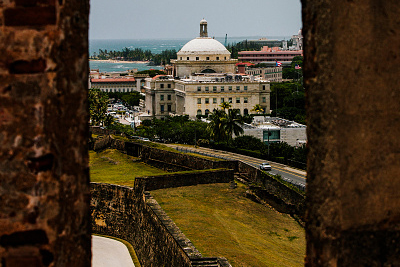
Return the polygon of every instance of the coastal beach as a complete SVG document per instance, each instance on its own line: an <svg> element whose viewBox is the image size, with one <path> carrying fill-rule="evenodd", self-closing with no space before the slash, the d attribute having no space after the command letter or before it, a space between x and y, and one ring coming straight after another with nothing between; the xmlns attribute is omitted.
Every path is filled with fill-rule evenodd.
<svg viewBox="0 0 400 267"><path fill-rule="evenodd" d="M150 62L148 61L131 61L115 60L110 60L112 59L105 60L89 59L89 61L98 62L116 63L122 63L126 64L124 63L139 64L147 64Z"/></svg>

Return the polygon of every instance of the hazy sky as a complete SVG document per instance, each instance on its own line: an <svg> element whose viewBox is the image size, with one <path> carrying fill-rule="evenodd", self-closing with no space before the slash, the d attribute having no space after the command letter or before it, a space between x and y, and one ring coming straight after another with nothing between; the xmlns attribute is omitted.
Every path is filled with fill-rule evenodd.
<svg viewBox="0 0 400 267"><path fill-rule="evenodd" d="M199 36L199 22L204 17L208 22L208 30L209 36L223 37L227 33L228 37L251 36L290 36L297 33L301 26L301 5L300 0L146 0L90 0L91 4L89 38L94 39L151 39L158 38L162 39L187 38L193 38Z"/></svg>

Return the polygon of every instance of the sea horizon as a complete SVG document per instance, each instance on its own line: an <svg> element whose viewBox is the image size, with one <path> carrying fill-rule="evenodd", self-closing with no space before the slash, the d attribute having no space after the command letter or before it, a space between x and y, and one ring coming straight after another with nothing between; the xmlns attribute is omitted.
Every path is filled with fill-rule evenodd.
<svg viewBox="0 0 400 267"><path fill-rule="evenodd" d="M139 48L145 50L150 50L152 53L157 54L165 50L170 50L174 49L178 51L188 42L197 37L190 37L186 38L167 38L139 39L89 39L89 56L93 56L94 53L98 54L100 49L104 51L122 51L125 47L131 49ZM126 71L129 69L137 68L139 70L156 69L160 69L160 66L151 66L144 64L123 63L119 62L118 63L106 62L97 62L91 61L89 63L90 69L98 69L102 72L117 72ZM266 38L272 40L289 40L292 36L247 36L231 37L227 36L227 44L234 44L246 40L257 40L261 38ZM215 37L215 39L225 45L225 36L223 37Z"/></svg>

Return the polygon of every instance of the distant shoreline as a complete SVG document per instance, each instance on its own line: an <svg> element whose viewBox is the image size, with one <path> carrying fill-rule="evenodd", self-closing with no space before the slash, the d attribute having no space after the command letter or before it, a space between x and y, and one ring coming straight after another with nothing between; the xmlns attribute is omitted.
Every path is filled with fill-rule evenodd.
<svg viewBox="0 0 400 267"><path fill-rule="evenodd" d="M130 61L114 60L109 59L107 60L99 60L89 59L89 61L100 62L117 63L128 63L143 64L147 64L150 62L148 61Z"/></svg>

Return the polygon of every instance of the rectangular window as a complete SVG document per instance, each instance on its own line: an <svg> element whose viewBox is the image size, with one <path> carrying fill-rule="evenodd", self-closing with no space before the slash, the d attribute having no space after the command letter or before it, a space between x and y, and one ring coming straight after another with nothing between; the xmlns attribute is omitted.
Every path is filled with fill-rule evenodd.
<svg viewBox="0 0 400 267"><path fill-rule="evenodd" d="M213 98L213 104L216 104L217 102L217 98Z"/></svg>
<svg viewBox="0 0 400 267"><path fill-rule="evenodd" d="M167 88L171 88L171 84L167 84Z"/></svg>
<svg viewBox="0 0 400 267"><path fill-rule="evenodd" d="M160 84L160 88L164 88L164 84Z"/></svg>
<svg viewBox="0 0 400 267"><path fill-rule="evenodd" d="M263 85L263 90L265 90L265 85Z"/></svg>
<svg viewBox="0 0 400 267"><path fill-rule="evenodd" d="M168 112L172 111L172 106L171 105L167 105L167 111L170 111Z"/></svg>
<svg viewBox="0 0 400 267"><path fill-rule="evenodd" d="M230 86L228 87L229 91L232 91L232 86Z"/></svg>
<svg viewBox="0 0 400 267"><path fill-rule="evenodd" d="M266 97L262 97L262 103L266 103Z"/></svg>
<svg viewBox="0 0 400 267"><path fill-rule="evenodd" d="M239 91L240 90L240 86L236 86L236 90Z"/></svg>
<svg viewBox="0 0 400 267"><path fill-rule="evenodd" d="M201 104L201 98L198 98L197 100L197 104Z"/></svg>
<svg viewBox="0 0 400 267"><path fill-rule="evenodd" d="M187 60L189 60L189 57L187 57Z"/></svg>
<svg viewBox="0 0 400 267"><path fill-rule="evenodd" d="M236 103L240 103L240 97L236 97Z"/></svg>
<svg viewBox="0 0 400 267"><path fill-rule="evenodd" d="M219 57L216 57L216 60L219 60Z"/></svg>
<svg viewBox="0 0 400 267"><path fill-rule="evenodd" d="M199 57L196 57L196 60L199 60Z"/></svg>
<svg viewBox="0 0 400 267"><path fill-rule="evenodd" d="M248 86L244 86L244 90L247 91L248 90Z"/></svg>
<svg viewBox="0 0 400 267"><path fill-rule="evenodd" d="M164 101L164 95L160 95L160 101Z"/></svg>
<svg viewBox="0 0 400 267"><path fill-rule="evenodd" d="M244 103L248 103L248 97L244 97Z"/></svg>
<svg viewBox="0 0 400 267"><path fill-rule="evenodd" d="M205 98L205 104L209 104L209 98Z"/></svg>
<svg viewBox="0 0 400 267"><path fill-rule="evenodd" d="M201 86L198 86L197 89L197 91L201 91Z"/></svg>
<svg viewBox="0 0 400 267"><path fill-rule="evenodd" d="M182 60L182 57L180 57L180 60Z"/></svg>
<svg viewBox="0 0 400 267"><path fill-rule="evenodd" d="M216 92L217 90L217 86L213 86L213 91Z"/></svg>
<svg viewBox="0 0 400 267"><path fill-rule="evenodd" d="M225 91L224 90L224 86L221 86L221 92Z"/></svg>
<svg viewBox="0 0 400 267"><path fill-rule="evenodd" d="M209 57L206 57L206 60L209 60Z"/></svg>
<svg viewBox="0 0 400 267"><path fill-rule="evenodd" d="M207 85L205 88L206 89L204 90L208 92L209 91L209 87Z"/></svg>
<svg viewBox="0 0 400 267"><path fill-rule="evenodd" d="M228 102L231 103L232 103L232 98L229 98Z"/></svg>
<svg viewBox="0 0 400 267"><path fill-rule="evenodd" d="M167 95L167 100L171 100L172 99L171 95Z"/></svg>
<svg viewBox="0 0 400 267"><path fill-rule="evenodd" d="M222 99L221 97L221 103L225 102L223 97Z"/></svg>
<svg viewBox="0 0 400 267"><path fill-rule="evenodd" d="M164 112L164 105L160 105L160 108L161 112Z"/></svg>

